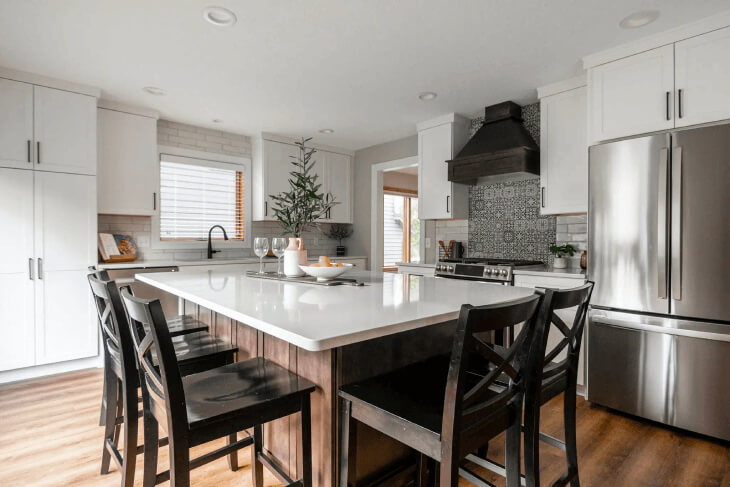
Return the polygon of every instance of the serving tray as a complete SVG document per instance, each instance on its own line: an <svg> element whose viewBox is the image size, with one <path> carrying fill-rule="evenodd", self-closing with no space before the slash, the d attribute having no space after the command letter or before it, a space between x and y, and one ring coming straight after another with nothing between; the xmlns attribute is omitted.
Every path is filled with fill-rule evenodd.
<svg viewBox="0 0 730 487"><path fill-rule="evenodd" d="M266 272L262 275L255 271L247 271L246 276L251 278L271 280L309 284L325 286L350 285L353 286L365 286L364 282L358 281L355 279L341 278L337 278L325 281L319 281L313 276L290 277L283 275L279 275L275 272Z"/></svg>

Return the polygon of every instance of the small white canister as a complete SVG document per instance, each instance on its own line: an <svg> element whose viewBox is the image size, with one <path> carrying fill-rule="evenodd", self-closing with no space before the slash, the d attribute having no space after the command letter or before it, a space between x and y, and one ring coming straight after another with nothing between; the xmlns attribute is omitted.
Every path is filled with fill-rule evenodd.
<svg viewBox="0 0 730 487"><path fill-rule="evenodd" d="M288 277L299 277L306 274L298 266L307 264L307 252L303 247L303 240L300 238L290 237L287 249L285 249L283 258L284 260L284 274Z"/></svg>

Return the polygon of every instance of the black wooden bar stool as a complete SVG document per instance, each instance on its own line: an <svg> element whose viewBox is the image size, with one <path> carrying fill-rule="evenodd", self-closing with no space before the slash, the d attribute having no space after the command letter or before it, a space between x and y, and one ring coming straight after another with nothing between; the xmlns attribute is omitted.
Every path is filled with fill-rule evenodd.
<svg viewBox="0 0 730 487"><path fill-rule="evenodd" d="M177 336L199 332L203 331L207 332L209 328L208 325L196 319L190 315L176 315L168 318L168 323L170 330L172 336ZM95 266L89 266L88 269L96 278L102 281L110 281L109 273L104 269L99 269ZM104 427L106 415L106 394L103 393L101 403L99 425ZM103 391L107 390L106 382L104 382Z"/></svg>
<svg viewBox="0 0 730 487"><path fill-rule="evenodd" d="M523 395L523 373L527 365L541 296L534 295L505 304L477 307L464 305L461 310L450 356L437 357L376 377L340 388L341 406L340 467L339 487L356 487L355 419L411 447L421 454L429 459L431 481L434 481L437 461L441 487L455 487L458 482L459 467L465 455L506 430L507 487L518 487L520 483L520 429ZM521 322L525 322L511 347L503 354L497 353L477 335L491 331L499 331ZM469 373L469 365L475 358L493 364L493 372L483 377ZM507 388L492 389L494 382L504 372L511 380ZM417 486L425 482L430 475L422 471L417 474Z"/></svg>
<svg viewBox="0 0 730 487"><path fill-rule="evenodd" d="M159 300L146 300L134 297L128 290L122 290L122 297L133 329L149 328L151 332L139 341L135 338L138 364L141 374L144 420L144 486L148 487L169 480L172 487L189 487L191 470L253 443L252 456L253 487L263 487L263 469L264 463L285 486L312 487L310 395L315 389L314 384L261 357L244 361L185 377L180 376L178 361ZM263 452L262 424L301 412L302 444L302 478L296 482L291 479ZM190 448L223 437L229 437L253 427L253 435L192 460L189 454ZM167 432L169 441L170 470L157 474L158 430L160 423ZM159 361L159 371L156 367L155 355Z"/></svg>
<svg viewBox="0 0 730 487"><path fill-rule="evenodd" d="M113 281L102 281L91 275L88 278L97 309L104 348L104 401L106 405L104 424L105 428L101 470L101 474L108 474L111 458L118 464L122 471L122 485L126 487L134 484L135 457L144 450L137 446L137 432L139 412L138 400L139 375L135 354L134 341L121 300L117 284ZM181 356L180 363L182 373L187 374L204 371L233 362L237 348L204 332L183 335L176 338L175 351ZM122 425L124 425L124 450L120 452L118 445ZM235 459L231 458L231 467L236 467Z"/></svg>
<svg viewBox="0 0 730 487"><path fill-rule="evenodd" d="M533 342L536 353L531 356L535 362L528 367L529 373L525 373L524 425L525 459L525 474L524 479L526 487L540 487L539 446L540 440L566 452L567 471L551 485L579 487L576 433L576 392L580 350L587 312L594 284L590 281L581 286L565 290L545 289L543 302L540 309L537 330ZM541 432L539 428L541 405L563 393L565 442ZM504 476L504 467L485 458L487 449L483 446L477 455L468 455L467 460ZM576 308L575 318L569 327L555 311ZM553 327L559 331L561 339L554 347L547 348L548 336ZM564 351L566 356L558 358ZM503 379L500 383L505 386Z"/></svg>

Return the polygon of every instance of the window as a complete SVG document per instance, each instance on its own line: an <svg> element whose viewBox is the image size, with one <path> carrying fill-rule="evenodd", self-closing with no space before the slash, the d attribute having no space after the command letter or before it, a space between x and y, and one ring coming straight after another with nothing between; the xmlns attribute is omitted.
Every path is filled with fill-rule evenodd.
<svg viewBox="0 0 730 487"><path fill-rule="evenodd" d="M251 214L247 210L246 197L248 190L248 165L173 155L162 153L160 159L159 178L160 176L159 212L154 226L159 235L159 245L164 248L200 248L203 241L207 241L209 229L215 225L221 225L226 231L231 246L241 246L241 242L246 240L247 224ZM222 240L223 236L221 232L213 232L214 239Z"/></svg>
<svg viewBox="0 0 730 487"><path fill-rule="evenodd" d="M418 217L418 197L402 193L386 192L384 196L384 226L383 230L384 242L383 241L384 255L383 269L387 271L396 270L397 262L420 262L420 221Z"/></svg>

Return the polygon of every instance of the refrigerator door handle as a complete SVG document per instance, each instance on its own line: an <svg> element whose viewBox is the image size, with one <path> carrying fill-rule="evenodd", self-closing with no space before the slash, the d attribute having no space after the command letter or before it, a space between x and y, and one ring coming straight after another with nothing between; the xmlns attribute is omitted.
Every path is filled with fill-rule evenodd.
<svg viewBox="0 0 730 487"><path fill-rule="evenodd" d="M682 265L682 250L681 246L682 224L682 147L673 147L672 152L672 215L671 238L671 278L672 298L675 300L681 300L682 277L681 271Z"/></svg>
<svg viewBox="0 0 730 487"><path fill-rule="evenodd" d="M658 169L659 174L658 179L657 224L657 266L658 288L658 297L662 299L667 299L667 177L668 157L669 153L667 148L660 149L660 157Z"/></svg>

